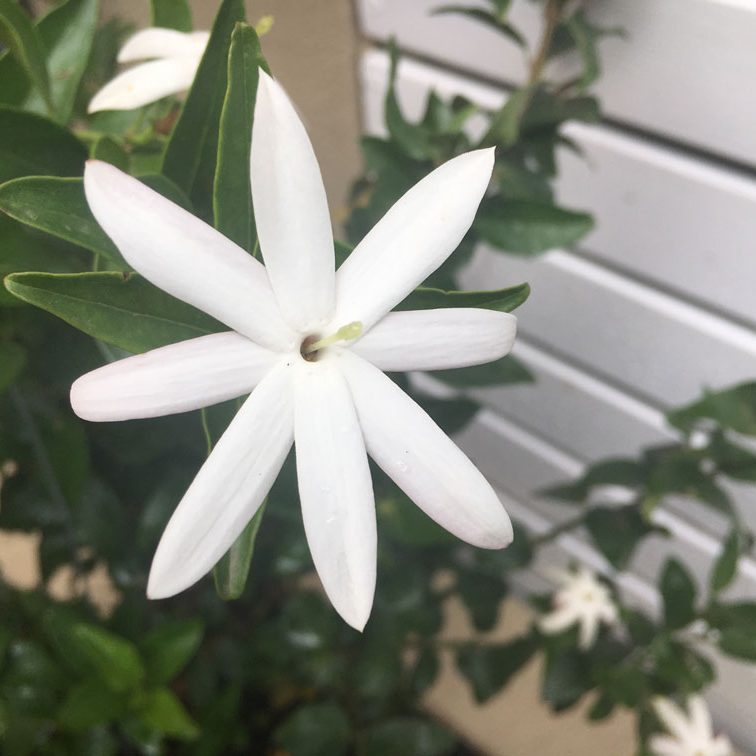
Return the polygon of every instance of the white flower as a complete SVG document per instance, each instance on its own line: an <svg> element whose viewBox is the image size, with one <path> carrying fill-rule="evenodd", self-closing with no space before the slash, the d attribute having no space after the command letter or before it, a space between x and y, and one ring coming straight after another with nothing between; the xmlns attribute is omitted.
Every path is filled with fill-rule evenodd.
<svg viewBox="0 0 756 756"><path fill-rule="evenodd" d="M507 354L515 338L516 320L511 314L475 308L388 312L450 256L470 226L489 182L494 162L493 149L470 152L443 164L406 193L387 213L335 273L333 239L322 176L305 130L281 87L261 71L251 148L252 195L264 266L211 227L107 163L88 162L84 189L93 214L134 269L165 291L217 318L232 330L185 341L107 365L76 380L71 391L72 407L81 418L98 421L144 418L192 410L252 392L201 469L167 525L152 564L147 595L165 598L186 589L208 572L231 545L264 500L294 441L303 520L313 560L330 601L349 624L362 629L371 610L376 574L376 531L374 498L366 452L431 517L460 538L483 548L502 548L512 540L512 525L496 494L477 468L410 397L380 371L434 370L480 364Z"/></svg>
<svg viewBox="0 0 756 756"><path fill-rule="evenodd" d="M88 109L89 113L105 110L126 110L140 107L172 94L177 94L190 88L209 39L209 32L202 31L186 33L164 28L147 28L129 38L118 54L118 63L125 63L143 60L147 61L122 72L100 89L91 100Z"/></svg>
<svg viewBox="0 0 756 756"><path fill-rule="evenodd" d="M598 580L592 571L582 565L576 572L554 572L562 587L554 593L554 610L538 619L538 626L544 634L558 634L575 624L579 624L579 647L585 651L594 644L601 622L611 626L618 621L618 612L607 587Z"/></svg>
<svg viewBox="0 0 756 756"><path fill-rule="evenodd" d="M649 747L654 756L728 756L733 753L731 743L725 735L713 736L711 716L704 700L697 695L688 699L685 711L666 698L657 697L653 702L654 711L669 735L653 735L649 741Z"/></svg>

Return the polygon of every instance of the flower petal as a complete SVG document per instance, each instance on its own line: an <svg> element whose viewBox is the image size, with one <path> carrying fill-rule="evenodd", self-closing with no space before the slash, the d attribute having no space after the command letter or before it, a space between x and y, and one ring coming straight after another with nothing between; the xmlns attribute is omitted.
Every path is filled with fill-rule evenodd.
<svg viewBox="0 0 756 756"><path fill-rule="evenodd" d="M669 733L680 740L684 740L689 737L691 729L690 725L684 713L671 700L661 697L655 697L652 702L653 709L659 719Z"/></svg>
<svg viewBox="0 0 756 756"><path fill-rule="evenodd" d="M394 204L385 215L357 246L337 272L336 297L336 315L333 322L337 326L360 320L365 330L373 325L440 266L457 247L471 225L489 182L494 163L494 149L490 148L466 153L446 162L419 182Z"/></svg>
<svg viewBox="0 0 756 756"><path fill-rule="evenodd" d="M543 633L551 635L555 634L559 634L578 621L579 614L575 606L571 605L564 605L555 609L551 612L539 618L537 622L539 628Z"/></svg>
<svg viewBox="0 0 756 756"><path fill-rule="evenodd" d="M233 329L266 347L276 350L290 350L296 346L297 337L282 320L263 265L209 225L117 168L100 161L88 161L85 170L84 183L87 200L94 216L131 266L159 288L215 317Z"/></svg>
<svg viewBox="0 0 756 756"><path fill-rule="evenodd" d="M302 332L325 325L333 313L335 280L333 236L325 191L319 166L306 131L287 95L277 82L260 69L251 146L251 186L257 231L265 265L282 312L287 322Z"/></svg>
<svg viewBox="0 0 756 756"><path fill-rule="evenodd" d="M688 750L676 740L668 736L662 735L653 735L649 740L649 747L653 756L687 756Z"/></svg>
<svg viewBox="0 0 756 756"><path fill-rule="evenodd" d="M234 332L208 335L159 348L106 365L80 377L71 387L71 405L80 418L91 421L115 421L162 416L201 408L249 393L280 357Z"/></svg>
<svg viewBox="0 0 756 756"><path fill-rule="evenodd" d="M592 647L594 643L599 630L599 617L595 612L583 610L579 620L578 643L579 648L585 651Z"/></svg>
<svg viewBox="0 0 756 756"><path fill-rule="evenodd" d="M295 444L298 481L305 531L314 563L328 597L343 619L358 630L362 630L370 613L375 589L377 549L375 506L371 478L362 434L348 386L339 368L337 359L327 358L311 364L302 360L297 366L295 377Z"/></svg>
<svg viewBox="0 0 756 756"><path fill-rule="evenodd" d="M352 351L371 362L382 371L434 370L463 367L485 363L500 358L509 352L514 342L517 322L515 316L507 313L475 308L449 308L389 313L351 347Z"/></svg>
<svg viewBox="0 0 756 756"><path fill-rule="evenodd" d="M687 705L692 728L702 740L711 740L713 735L712 719L707 705L703 697L695 695L688 698Z"/></svg>
<svg viewBox="0 0 756 756"><path fill-rule="evenodd" d="M232 544L256 512L270 489L291 447L293 439L293 414L291 396L291 367L283 360L256 387L218 442L176 509L163 534L152 563L147 592L152 599L170 597L189 587L210 571Z"/></svg>
<svg viewBox="0 0 756 756"><path fill-rule="evenodd" d="M209 32L203 31L187 33L168 28L152 27L138 31L128 39L119 51L117 59L119 63L123 63L154 58L163 58L185 56L194 56L199 60L204 51L210 36Z"/></svg>
<svg viewBox="0 0 756 756"><path fill-rule="evenodd" d="M89 113L106 110L127 110L137 108L170 95L182 92L190 88L200 60L198 57L187 56L183 57L155 60L139 64L119 74L103 86L94 96L87 107Z"/></svg>
<svg viewBox="0 0 756 756"><path fill-rule="evenodd" d="M378 464L425 513L456 536L474 545L486 548L502 548L512 541L512 525L494 490L474 465L423 410L393 382L370 363L344 349L339 358L352 394L368 452Z"/></svg>

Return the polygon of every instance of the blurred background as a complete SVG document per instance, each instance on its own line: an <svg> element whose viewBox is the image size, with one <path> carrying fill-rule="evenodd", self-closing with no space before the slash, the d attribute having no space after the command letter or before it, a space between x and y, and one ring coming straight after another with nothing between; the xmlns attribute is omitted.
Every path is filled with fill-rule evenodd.
<svg viewBox="0 0 756 756"><path fill-rule="evenodd" d="M578 149L560 151L557 196L565 206L584 208L596 216L596 229L575 249L529 259L479 249L462 277L469 289L530 282L534 293L518 314L521 333L514 353L535 373L535 384L472 391L485 408L459 440L500 492L510 512L536 533L567 516L564 509L532 493L555 482L577 477L589 463L610 456L629 456L675 437L663 418L666 410L695 400L703 388L721 388L756 375L756 100L752 96L756 54L756 3L748 0L596 0L587 4L594 20L625 31L601 44L602 73L596 90L605 114L601 124L568 126L565 133ZM492 30L461 17L433 17L434 0L262 0L247 3L250 21L271 13L276 21L262 43L272 68L302 112L320 160L336 226L342 218L350 184L360 172L359 134L383 134L383 100L389 68L387 41L394 34L404 54L396 82L400 101L411 118L420 118L428 89L496 108L524 75L521 54ZM451 666L427 697L427 705L477 746L492 754L630 754L634 749L631 718L617 715L602 725L587 724L582 709L554 718L539 702L537 669L531 664L503 694L479 708ZM702 581L725 533L724 519L682 496L670 499L658 513L658 522L673 531L672 540L648 539L622 578L624 590L647 609L660 604L654 585L660 565L669 554L680 554ZM753 727L755 671L718 659L721 678L709 701L721 726L756 752L756 733ZM574 557L600 568L601 558L576 534L555 541L547 558L560 563ZM35 581L26 545L18 541L13 551L3 546L4 569L19 581ZM495 637L513 635L528 621L528 610L514 598L507 605ZM147 25L148 4L129 0L106 0L105 12ZM755 492L731 483L728 490L746 523L756 527ZM535 31L539 20L537 7L527 0L515 0L511 18L520 29ZM743 559L732 596L756 596L756 562ZM195 28L209 28L217 3L194 0ZM451 606L447 632L456 638L468 632L463 615ZM523 587L543 584L537 568L522 577Z"/></svg>

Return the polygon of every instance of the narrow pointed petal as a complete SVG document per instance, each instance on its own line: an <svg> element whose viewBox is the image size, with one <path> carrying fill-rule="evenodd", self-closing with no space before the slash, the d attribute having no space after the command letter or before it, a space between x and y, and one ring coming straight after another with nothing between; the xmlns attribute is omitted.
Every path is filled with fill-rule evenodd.
<svg viewBox="0 0 756 756"><path fill-rule="evenodd" d="M509 352L515 340L517 320L512 314L474 308L450 308L389 313L350 348L354 352L384 371L435 370L478 365L498 359Z"/></svg>
<svg viewBox="0 0 756 756"><path fill-rule="evenodd" d="M99 161L89 161L85 167L84 185L88 203L96 219L132 267L159 288L215 317L231 328L261 345L274 350L290 350L296 346L297 337L283 321L262 264L210 226L153 190L109 164Z"/></svg>
<svg viewBox="0 0 756 756"><path fill-rule="evenodd" d="M209 335L173 344L103 366L79 378L71 387L71 405L80 418L91 421L115 421L154 417L194 410L249 393L281 357L234 332Z"/></svg>
<svg viewBox="0 0 756 756"><path fill-rule="evenodd" d="M331 603L346 622L361 631L370 615L375 590L377 549L375 506L372 485L364 441L348 386L339 368L337 359L331 358L311 363L302 361L298 364L295 379L295 445L299 489L306 535L315 566Z"/></svg>
<svg viewBox="0 0 756 756"><path fill-rule="evenodd" d="M578 614L575 608L569 604L558 608L538 619L538 627L543 633L550 634L557 634L562 632L575 623L578 619Z"/></svg>
<svg viewBox="0 0 756 756"><path fill-rule="evenodd" d="M335 281L333 236L325 191L319 166L307 133L292 104L280 85L260 69L251 146L251 186L256 224L261 250L269 277L285 319L295 328L304 331L325 325L333 314Z"/></svg>
<svg viewBox="0 0 756 756"><path fill-rule="evenodd" d="M668 736L662 735L654 735L649 740L649 747L653 756L687 756L688 752L679 742Z"/></svg>
<svg viewBox="0 0 756 756"><path fill-rule="evenodd" d="M140 107L170 95L179 93L189 89L196 73L200 58L186 56L184 57L155 60L139 64L119 74L100 89L89 103L88 112L92 113L105 110L128 110Z"/></svg>
<svg viewBox="0 0 756 756"><path fill-rule="evenodd" d="M489 182L494 164L494 149L490 148L466 153L442 165L418 183L393 205L385 215L357 246L338 270L336 315L333 322L341 324L360 320L366 330L379 320L442 264L457 247L471 225Z"/></svg>
<svg viewBox="0 0 756 756"><path fill-rule="evenodd" d="M701 739L711 739L713 732L711 716L707 705L704 699L700 696L693 696L688 699L687 704L691 725L697 734Z"/></svg>
<svg viewBox="0 0 756 756"><path fill-rule="evenodd" d="M293 443L293 418L290 366L281 361L256 387L216 445L176 509L163 534L152 563L147 592L149 597L155 599L170 597L188 588L209 572L232 544L256 512L273 484Z"/></svg>
<svg viewBox="0 0 756 756"><path fill-rule="evenodd" d="M683 712L670 700L662 697L657 697L652 702L655 713L668 732L677 738L683 740L687 738L690 730L690 727L687 719Z"/></svg>
<svg viewBox="0 0 756 756"><path fill-rule="evenodd" d="M475 466L422 409L392 381L371 364L346 350L338 356L350 387L368 452L378 464L425 513L456 536L476 546L487 548L502 548L512 541L512 525L494 490Z"/></svg>
<svg viewBox="0 0 756 756"><path fill-rule="evenodd" d="M578 645L583 650L587 650L592 647L596 639L599 629L599 618L594 612L585 612L580 619L578 635Z"/></svg>
<svg viewBox="0 0 756 756"><path fill-rule="evenodd" d="M119 63L123 63L156 58L162 58L186 56L194 56L199 60L209 40L209 32L195 32L187 33L168 28L152 27L138 31L128 39L119 51L117 59Z"/></svg>

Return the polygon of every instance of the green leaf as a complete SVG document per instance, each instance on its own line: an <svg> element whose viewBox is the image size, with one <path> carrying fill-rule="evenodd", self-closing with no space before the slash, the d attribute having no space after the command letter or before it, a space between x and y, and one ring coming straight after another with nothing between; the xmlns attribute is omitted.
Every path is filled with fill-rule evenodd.
<svg viewBox="0 0 756 756"><path fill-rule="evenodd" d="M594 487L599 486L620 486L635 489L644 484L646 477L646 469L643 464L632 459L619 458L605 460L592 465L581 478L573 483L561 484L543 489L539 492L543 495L571 502L578 502L585 501Z"/></svg>
<svg viewBox="0 0 756 756"><path fill-rule="evenodd" d="M154 684L164 685L172 681L184 668L195 655L201 643L204 632L203 624L198 620L176 620L168 622L163 622L146 635L142 644L142 651L149 681Z"/></svg>
<svg viewBox="0 0 756 756"><path fill-rule="evenodd" d="M496 146L504 148L514 146L520 137L522 120L531 102L534 90L532 86L527 86L511 93L502 107L493 114L489 128L487 132L481 141L481 146Z"/></svg>
<svg viewBox="0 0 756 756"><path fill-rule="evenodd" d="M449 5L437 8L433 10L432 15L452 14L463 15L485 25L502 34L520 46L524 48L527 44L525 38L510 24L503 19L501 14L496 15L484 10L461 5Z"/></svg>
<svg viewBox="0 0 756 756"><path fill-rule="evenodd" d="M371 727L366 731L364 756L387 756L397 754L412 754L412 756L445 756L453 751L456 745L456 738L439 724L431 720L408 716L389 719Z"/></svg>
<svg viewBox="0 0 756 756"><path fill-rule="evenodd" d="M8 107L0 107L0 183L20 176L43 175L81 176L87 155L86 149L70 132L43 117Z"/></svg>
<svg viewBox="0 0 756 756"><path fill-rule="evenodd" d="M70 120L81 80L87 65L97 27L99 11L99 0L67 0L42 18L37 25L43 44L47 51L47 68L50 78L50 88L55 120L64 125ZM22 104L23 109L42 114L46 112L44 100L38 91L30 91Z"/></svg>
<svg viewBox="0 0 756 756"><path fill-rule="evenodd" d="M721 551L712 569L710 577L710 588L712 593L717 593L725 589L732 581L736 575L737 567L741 549L741 535L739 529L734 528L730 533L727 539L724 543Z"/></svg>
<svg viewBox="0 0 756 756"><path fill-rule="evenodd" d="M26 362L26 353L22 347L12 342L0 342L0 392L2 392L13 383L21 372Z"/></svg>
<svg viewBox="0 0 756 756"><path fill-rule="evenodd" d="M151 27L169 28L184 32L188 32L192 31L192 17L190 8L187 0L151 0Z"/></svg>
<svg viewBox="0 0 756 756"><path fill-rule="evenodd" d="M417 547L431 547L454 542L456 538L435 522L401 492L397 492L396 496L384 497L377 501L377 510L381 523L381 529L395 541Z"/></svg>
<svg viewBox="0 0 756 756"><path fill-rule="evenodd" d="M475 220L473 227L479 234L483 240L495 247L512 253L530 255L556 248L572 246L589 232L593 227L593 218L585 213L571 211L546 203L536 201L516 200L505 201L490 199L483 202Z"/></svg>
<svg viewBox="0 0 756 756"><path fill-rule="evenodd" d="M73 274L19 273L6 277L5 286L15 296L57 316L90 336L132 353L138 353L179 341L223 330L223 326L202 312L166 294L136 274L105 272Z"/></svg>
<svg viewBox="0 0 756 756"><path fill-rule="evenodd" d="M433 377L455 388L476 388L517 383L528 383L534 381L534 377L524 364L512 355L508 355L495 361L476 366L447 370L432 371Z"/></svg>
<svg viewBox="0 0 756 756"><path fill-rule="evenodd" d="M0 0L0 42L7 46L12 54L24 69L34 85L40 91L51 112L53 108L50 92L49 77L45 62L45 49L37 28L33 24L31 20L16 2L12 0Z"/></svg>
<svg viewBox="0 0 756 756"><path fill-rule="evenodd" d="M253 252L257 240L252 211L252 203L249 170L252 127L260 66L267 67L261 51L259 39L253 27L240 23L234 28L228 59L227 90L221 113L217 161L215 172L213 199L215 228L249 252Z"/></svg>
<svg viewBox="0 0 756 756"><path fill-rule="evenodd" d="M507 585L500 579L477 573L464 571L459 574L457 584L457 589L459 596L469 613L475 628L481 632L487 632L493 629L499 617L501 603L508 593Z"/></svg>
<svg viewBox="0 0 756 756"><path fill-rule="evenodd" d="M85 663L100 679L109 688L118 692L133 690L145 679L145 669L136 647L132 643L97 626L82 623L71 626L67 641Z"/></svg>
<svg viewBox="0 0 756 756"><path fill-rule="evenodd" d="M588 718L592 721L602 721L608 718L615 711L615 703L613 699L605 694L601 693L591 706L588 712Z"/></svg>
<svg viewBox="0 0 756 756"><path fill-rule="evenodd" d="M686 569L678 560L671 558L666 562L661 575L660 587L664 603L664 620L667 627L671 629L679 629L689 624L696 616L695 602L696 594L696 589L692 579Z"/></svg>
<svg viewBox="0 0 756 756"><path fill-rule="evenodd" d="M182 703L172 691L167 688L159 688L147 692L140 696L137 711L137 715L142 724L161 733L166 736L186 740L194 740L200 733L199 728L187 712Z"/></svg>
<svg viewBox="0 0 756 756"><path fill-rule="evenodd" d="M633 505L618 507L594 507L586 514L585 525L597 547L613 566L621 570L625 568L641 540L655 529L642 518L637 508Z"/></svg>
<svg viewBox="0 0 756 756"><path fill-rule="evenodd" d="M652 648L656 665L656 674L667 686L671 686L682 694L688 694L696 692L709 685L716 679L716 674L713 666L709 660L683 642L673 639L666 639L662 636Z"/></svg>
<svg viewBox="0 0 756 756"><path fill-rule="evenodd" d="M756 482L756 455L741 446L731 443L722 432L714 434L706 452L716 464L719 472L733 479L751 482Z"/></svg>
<svg viewBox="0 0 756 756"><path fill-rule="evenodd" d="M339 756L346 753L349 747L351 736L349 721L341 707L334 701L301 705L276 729L274 735L275 739L282 749L293 756L321 756L325 754L332 756Z"/></svg>
<svg viewBox="0 0 756 756"><path fill-rule="evenodd" d="M436 680L440 671L440 663L438 655L434 648L428 644L420 653L412 669L410 685L412 691L414 695L419 696L423 695Z"/></svg>
<svg viewBox="0 0 756 756"><path fill-rule="evenodd" d="M470 645L459 650L456 659L458 669L471 685L477 702L483 703L499 692L529 661L537 649L537 645L532 638L524 637L501 645Z"/></svg>
<svg viewBox="0 0 756 756"><path fill-rule="evenodd" d="M485 291L450 291L436 288L418 287L394 309L401 310L408 310L431 309L454 307L468 307L490 309L505 312L511 312L523 304L530 295L530 286L526 283L504 289Z"/></svg>
<svg viewBox="0 0 756 756"><path fill-rule="evenodd" d="M542 698L557 712L565 710L574 705L592 686L589 667L586 656L574 650L554 649L547 652L542 688Z"/></svg>
<svg viewBox="0 0 756 756"><path fill-rule="evenodd" d="M384 102L386 126L393 141L408 157L418 160L423 160L429 157L432 153L428 134L420 125L411 123L405 119L398 101L395 88L397 71L399 60L399 52L394 40L392 39L389 46L390 60L390 70L388 86Z"/></svg>
<svg viewBox="0 0 756 756"><path fill-rule="evenodd" d="M66 730L75 731L84 731L99 725L114 721L127 711L127 701L99 680L91 679L77 684L71 688L58 711L57 718L59 725Z"/></svg>
<svg viewBox="0 0 756 756"><path fill-rule="evenodd" d="M130 162L129 155L117 141L108 135L104 135L97 140L91 148L90 157L93 159L104 161L116 167L125 172L129 172Z"/></svg>
<svg viewBox="0 0 756 756"><path fill-rule="evenodd" d="M453 434L460 431L470 423L480 409L480 405L475 401L465 398L442 399L422 394L414 394L413 398L433 419L447 435Z"/></svg>
<svg viewBox="0 0 756 756"><path fill-rule="evenodd" d="M256 540L265 511L267 500L265 500L231 547L216 565L213 571L214 584L218 594L224 601L239 599L244 591L249 573Z"/></svg>
<svg viewBox="0 0 756 756"><path fill-rule="evenodd" d="M242 0L223 0L215 20L209 41L181 114L175 126L166 150L162 172L188 195L200 217L209 222L213 219L213 201L211 189L214 179L217 157L219 124L227 83L227 64L232 32L236 23L244 20L244 8ZM249 139L252 135L243 134L237 138Z"/></svg>
<svg viewBox="0 0 756 756"><path fill-rule="evenodd" d="M702 399L684 407L670 412L666 418L674 426L686 431L691 430L699 420L708 418L715 421L721 426L746 435L756 435L756 382L742 384L717 392L706 392Z"/></svg>

